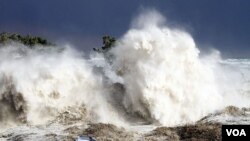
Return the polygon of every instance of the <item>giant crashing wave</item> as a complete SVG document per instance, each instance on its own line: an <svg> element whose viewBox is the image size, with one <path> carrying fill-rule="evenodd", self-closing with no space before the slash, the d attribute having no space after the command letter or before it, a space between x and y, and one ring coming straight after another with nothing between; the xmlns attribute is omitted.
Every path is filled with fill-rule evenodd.
<svg viewBox="0 0 250 141"><path fill-rule="evenodd" d="M135 124L148 124L169 126L173 126L190 123L194 123L204 117L229 105L233 105L239 107L249 107L248 80L245 76L249 76L247 71L241 72L241 64L232 64L236 61L221 59L218 53L211 53L203 57L199 56L199 51L191 35L180 29L167 26L166 21L162 15L155 11L149 11L135 18L131 27L118 41L115 45L109 52L112 57L107 59L104 54L92 53L88 59L69 45L53 48L42 48L38 46L32 49L17 43L11 43L6 45L2 45L0 49L0 124L17 124L21 122L25 122L33 125L42 124L57 120L67 123L68 121L58 119L68 110L68 113L72 112L79 120L93 122L99 122L110 123L121 126L127 126Z"/></svg>

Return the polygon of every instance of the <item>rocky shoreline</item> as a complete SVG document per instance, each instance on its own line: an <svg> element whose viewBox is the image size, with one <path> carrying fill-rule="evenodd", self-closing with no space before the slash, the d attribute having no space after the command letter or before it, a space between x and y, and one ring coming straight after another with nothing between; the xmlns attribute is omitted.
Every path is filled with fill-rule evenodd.
<svg viewBox="0 0 250 141"><path fill-rule="evenodd" d="M147 125L142 125L138 127L136 131L106 123L92 123L85 120L85 122L76 117L67 115L67 113L63 113L64 115L60 117L65 119L62 121L73 121L71 122L65 122L68 124L61 124L62 120L57 120L52 123L45 125L36 126L26 125L19 126L12 128L8 129L0 134L0 140L16 140L14 141L39 140L53 141L57 140L70 141L77 139L78 135L86 135L94 137L96 140L101 141L159 141L165 140L178 141L196 141L201 140L208 141L221 140L221 130L222 124L233 124L229 121L226 121L231 118L238 119L237 123L235 120L234 124L244 124L246 120L250 121L250 116L248 115L249 109L245 108L238 108L233 106L229 106L223 110L205 117L199 121L193 124L190 124L174 127L154 126L150 131L143 132L139 131ZM215 121L216 117L220 120Z"/></svg>

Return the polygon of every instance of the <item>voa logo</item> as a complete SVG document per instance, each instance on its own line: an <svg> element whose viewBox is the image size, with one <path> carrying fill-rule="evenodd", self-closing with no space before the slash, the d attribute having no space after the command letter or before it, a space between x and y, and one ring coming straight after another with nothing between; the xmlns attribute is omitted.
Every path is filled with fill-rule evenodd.
<svg viewBox="0 0 250 141"><path fill-rule="evenodd" d="M238 130L240 129L226 129L227 135L229 136L233 135L234 136L246 136L245 130L244 129Z"/></svg>

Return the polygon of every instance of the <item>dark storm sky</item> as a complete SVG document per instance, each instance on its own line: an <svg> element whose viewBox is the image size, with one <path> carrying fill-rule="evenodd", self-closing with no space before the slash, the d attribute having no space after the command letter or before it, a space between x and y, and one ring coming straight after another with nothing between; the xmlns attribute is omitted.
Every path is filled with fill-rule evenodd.
<svg viewBox="0 0 250 141"><path fill-rule="evenodd" d="M88 51L95 46L101 46L101 37L106 34L119 37L125 33L128 29L132 18L139 14L142 9L156 9L166 17L169 24L173 25L177 25L188 31L194 38L199 47L205 50L209 47L214 47L221 51L224 56L233 57L241 57L250 58L250 1L246 0L0 0L0 31L17 32L24 34L34 34L48 38L53 41L68 41L75 45L80 50Z"/></svg>

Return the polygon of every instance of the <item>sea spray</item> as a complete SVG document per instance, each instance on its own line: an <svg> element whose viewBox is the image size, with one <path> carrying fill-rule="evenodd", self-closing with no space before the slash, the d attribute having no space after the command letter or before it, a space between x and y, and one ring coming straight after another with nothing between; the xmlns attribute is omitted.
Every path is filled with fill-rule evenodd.
<svg viewBox="0 0 250 141"><path fill-rule="evenodd" d="M11 112L18 113L19 117L32 124L41 124L53 119L57 113L68 107L73 107L86 106L87 110L91 117L92 121L108 122L112 123L116 121L116 114L112 112L112 108L105 99L105 88L102 87L102 77L93 73L92 68L86 59L85 59L71 47L65 46L63 50L59 49L36 47L33 50L27 47L19 44L10 44L0 48L0 95L1 104L6 104L15 110ZM6 115L3 111L1 117ZM20 95L19 99L15 98ZM3 119L3 122L7 119Z"/></svg>
<svg viewBox="0 0 250 141"><path fill-rule="evenodd" d="M114 68L124 80L124 84L126 89L126 95L123 102L124 105L129 112L138 114L149 120L162 125L171 126L193 122L221 107L222 97L219 95L213 72L209 67L202 63L199 57L199 52L191 36L187 33L180 30L167 27L164 23L164 18L156 12L152 12L139 16L133 26L121 39L113 51L114 57Z"/></svg>

